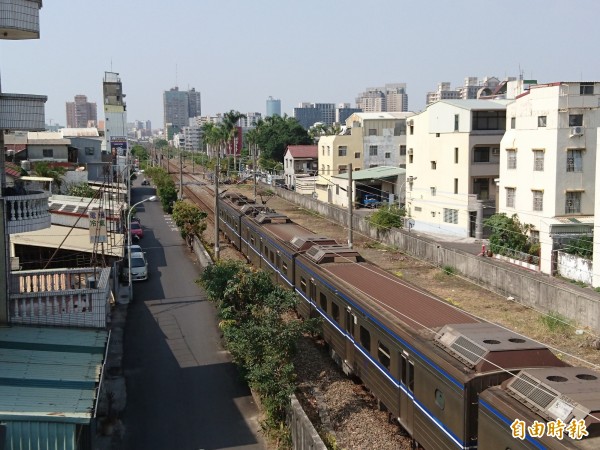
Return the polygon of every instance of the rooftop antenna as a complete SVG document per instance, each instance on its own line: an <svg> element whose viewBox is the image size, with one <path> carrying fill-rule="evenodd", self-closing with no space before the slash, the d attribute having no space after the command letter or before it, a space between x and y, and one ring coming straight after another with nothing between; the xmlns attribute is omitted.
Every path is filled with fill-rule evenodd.
<svg viewBox="0 0 600 450"><path fill-rule="evenodd" d="M176 77L175 82L175 86L178 87L178 68L176 63L176 74L175 72Z"/></svg>
<svg viewBox="0 0 600 450"><path fill-rule="evenodd" d="M113 69L112 58L111 56L110 65L110 69L112 73L113 71Z"/></svg>

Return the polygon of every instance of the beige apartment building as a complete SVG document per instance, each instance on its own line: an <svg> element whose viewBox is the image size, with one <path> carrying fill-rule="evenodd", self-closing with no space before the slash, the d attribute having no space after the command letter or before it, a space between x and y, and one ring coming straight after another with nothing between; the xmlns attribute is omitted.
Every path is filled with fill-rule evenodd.
<svg viewBox="0 0 600 450"><path fill-rule="evenodd" d="M531 239L540 243L540 271L551 275L556 266L556 251L563 243L582 235L590 235L594 225L597 150L598 142L600 82L559 82L531 86L529 91L518 97L507 108L507 129L500 146L501 166L498 186L499 196L499 211L511 216L517 214L521 223L532 225Z"/></svg>
<svg viewBox="0 0 600 450"><path fill-rule="evenodd" d="M414 221L414 230L430 233L446 234L458 237L483 237L483 220L495 213L495 179L499 177L500 155L500 143L506 127L506 108L510 100L442 100L427 106L425 110L409 119L407 123L406 205L408 214Z"/></svg>
<svg viewBox="0 0 600 450"><path fill-rule="evenodd" d="M319 200L331 203L334 196L333 189L335 184L331 177L347 172L350 163L354 171L379 166L406 167L406 121L414 114L409 112L399 113L376 112L378 113L354 113L347 120L342 134L320 137L318 144L318 176L316 182L316 193ZM357 201L368 192L379 193L388 192L382 188L383 180L373 179L372 184L356 194ZM392 194L399 195L398 191Z"/></svg>

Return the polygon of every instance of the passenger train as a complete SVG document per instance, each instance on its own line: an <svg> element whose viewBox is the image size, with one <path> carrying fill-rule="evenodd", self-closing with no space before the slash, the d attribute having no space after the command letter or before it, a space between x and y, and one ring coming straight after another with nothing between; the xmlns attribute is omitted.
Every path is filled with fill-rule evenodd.
<svg viewBox="0 0 600 450"><path fill-rule="evenodd" d="M256 204L242 195L228 192L219 197L219 228L229 241L243 253L252 264L271 273L277 282L294 290L300 298L298 313L304 317L320 316L323 320L322 334L332 357L347 374L358 377L388 412L410 435L414 446L426 449L600 449L600 374L585 368L568 366L543 345L499 326L479 319L365 261L359 252L330 238L318 235L263 205ZM556 425L565 424L562 435L556 434ZM578 424L579 433L566 427Z"/></svg>

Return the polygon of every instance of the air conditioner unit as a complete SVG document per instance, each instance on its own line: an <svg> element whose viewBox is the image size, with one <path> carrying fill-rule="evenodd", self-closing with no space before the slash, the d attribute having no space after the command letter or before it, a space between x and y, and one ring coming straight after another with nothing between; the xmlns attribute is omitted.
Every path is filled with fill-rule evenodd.
<svg viewBox="0 0 600 450"><path fill-rule="evenodd" d="M500 153L500 149L498 148L492 148L491 153L493 154L491 155L498 156Z"/></svg>
<svg viewBox="0 0 600 450"><path fill-rule="evenodd" d="M407 154L409 155L413 155L413 150L414 149L410 148L407 150Z"/></svg>
<svg viewBox="0 0 600 450"><path fill-rule="evenodd" d="M575 126L570 128L570 136L579 136L583 135L583 130L584 130L582 126Z"/></svg>

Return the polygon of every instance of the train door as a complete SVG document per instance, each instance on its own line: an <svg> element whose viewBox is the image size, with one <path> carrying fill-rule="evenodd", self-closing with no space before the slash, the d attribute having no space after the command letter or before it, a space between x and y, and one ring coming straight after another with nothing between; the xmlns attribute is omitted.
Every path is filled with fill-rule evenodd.
<svg viewBox="0 0 600 450"><path fill-rule="evenodd" d="M408 392L408 394L401 390L400 395L400 422L407 432L412 435L413 433L413 422L414 404L411 397L414 395L414 363L407 352L403 351L400 358L400 368L399 372L401 376L401 382L403 386Z"/></svg>
<svg viewBox="0 0 600 450"><path fill-rule="evenodd" d="M281 278L281 257L279 249L278 251L277 249L275 257L276 275L276 282L278 283L282 283L283 281Z"/></svg>
<svg viewBox="0 0 600 450"><path fill-rule="evenodd" d="M309 297L311 302L310 309L310 316L311 318L318 317L319 315L317 311L316 301L317 291L315 282L314 278L310 278L309 293Z"/></svg>
<svg viewBox="0 0 600 450"><path fill-rule="evenodd" d="M346 356L345 363L352 372L354 371L354 347L355 329L357 321L357 317L351 312L350 308L347 308L345 316L346 343Z"/></svg>

